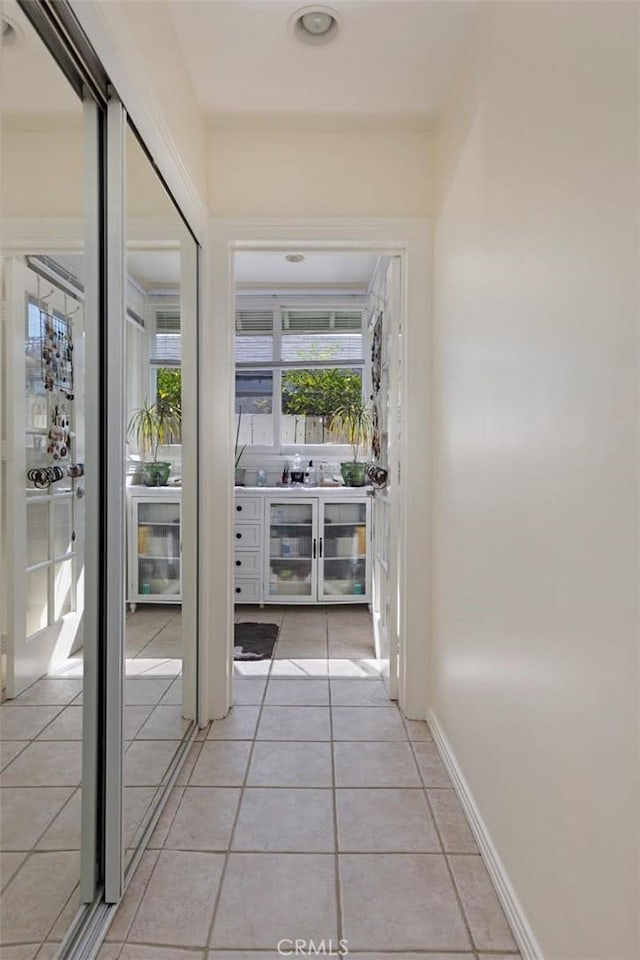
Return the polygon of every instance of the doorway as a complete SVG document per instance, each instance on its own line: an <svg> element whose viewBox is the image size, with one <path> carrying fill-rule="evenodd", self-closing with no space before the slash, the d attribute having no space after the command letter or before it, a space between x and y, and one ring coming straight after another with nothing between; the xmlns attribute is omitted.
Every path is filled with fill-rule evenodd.
<svg viewBox="0 0 640 960"><path fill-rule="evenodd" d="M430 224L425 220L345 220L214 221L212 228L212 271L217 280L211 287L212 324L203 329L203 379L208 382L207 401L215 413L209 430L202 440L202 466L210 481L210 496L204 507L203 573L209 589L203 600L203 616L215 621L206 664L208 702L204 707L212 720L226 715L231 703L233 663L232 657L234 568L231 560L224 570L212 561L224 548L229 559L234 554L233 487L234 442L236 422L232 403L234 360L230 318L234 316L235 283L232 259L238 250L278 253L320 251L359 251L399 257L401 265L400 291L402 326L398 348L402 359L401 396L401 426L398 445L400 463L412 465L404 474L398 552L398 703L410 719L422 719L426 715L430 609L430 513L428 509L430 468L431 386L424 372L430 369L431 338L429 280Z"/></svg>
<svg viewBox="0 0 640 960"><path fill-rule="evenodd" d="M390 465L390 457L398 457L396 438L400 435L400 407L395 391L400 381L400 259L373 251L293 250L283 252L238 250L234 256L235 298L235 422L234 597L237 605L234 627L234 678L241 677L252 667L251 622L279 632L270 676L383 677L388 698L397 698L397 608L390 599L397 595L397 536L391 536L401 489L386 483L390 473L399 480L400 471ZM375 487L364 472L367 465L375 467Z"/></svg>

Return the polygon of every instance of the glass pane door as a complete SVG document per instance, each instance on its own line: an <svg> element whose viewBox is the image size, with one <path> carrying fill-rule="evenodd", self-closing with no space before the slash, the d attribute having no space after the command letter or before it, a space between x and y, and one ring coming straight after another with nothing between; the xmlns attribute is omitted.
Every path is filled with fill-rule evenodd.
<svg viewBox="0 0 640 960"><path fill-rule="evenodd" d="M339 600L344 603L347 597L356 602L363 602L367 597L367 504L360 502L325 502L322 508L321 537L319 550L321 557L321 566L319 600Z"/></svg>
<svg viewBox="0 0 640 960"><path fill-rule="evenodd" d="M268 596L300 601L315 598L315 558L317 554L316 518L317 504L313 499L301 502L270 502L268 507L269 527L268 576Z"/></svg>
<svg viewBox="0 0 640 960"><path fill-rule="evenodd" d="M0 486L0 609L3 613L0 704L0 727L7 754L1 774L2 842L3 879L1 899L0 955L31 956L57 950L83 903L92 901L99 876L98 719L97 699L99 638L98 587L99 443L102 426L97 404L101 353L98 249L102 232L98 192L102 117L91 97L81 100L32 26L47 15L38 5L3 4L16 30L11 48L3 42L0 57L0 203L4 226L11 224L11 243L0 248L0 327L0 393L3 477ZM47 42L56 47L56 30L52 27ZM85 537L87 522L94 533Z"/></svg>
<svg viewBox="0 0 640 960"><path fill-rule="evenodd" d="M194 731L196 699L198 518L197 513L197 401L195 388L197 363L197 247L131 126L122 131L126 178L126 276L113 295L125 299L119 336L125 359L122 380L126 430L118 438L118 449L126 449L128 510L127 543L129 562L127 596L119 595L120 605L130 600L124 625L124 661L114 665L114 685L125 692L122 731L113 730L114 749L124 750L122 833L115 822L111 834L114 854L107 861L107 894L114 899L120 894L116 848L119 843L127 877L150 824L167 794L168 785ZM109 781L115 795L118 787Z"/></svg>
<svg viewBox="0 0 640 960"><path fill-rule="evenodd" d="M136 535L137 541L137 594L146 601L179 596L181 580L180 559L180 502L138 502Z"/></svg>

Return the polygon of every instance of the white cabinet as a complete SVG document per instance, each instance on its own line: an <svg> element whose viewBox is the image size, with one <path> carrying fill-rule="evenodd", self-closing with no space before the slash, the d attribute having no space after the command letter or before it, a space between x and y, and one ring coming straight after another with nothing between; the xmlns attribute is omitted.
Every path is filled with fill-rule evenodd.
<svg viewBox="0 0 640 960"><path fill-rule="evenodd" d="M128 602L133 611L138 602L151 603L181 603L181 507L180 490L169 489L158 495L139 493L130 494L128 514Z"/></svg>
<svg viewBox="0 0 640 960"><path fill-rule="evenodd" d="M318 600L324 603L335 602L362 602L369 599L369 522L370 502L369 498L361 500L343 500L327 499L320 501L319 515L318 572Z"/></svg>
<svg viewBox="0 0 640 960"><path fill-rule="evenodd" d="M236 490L234 512L234 601L244 604L259 603L362 603L370 600L370 500L369 496L325 491L313 493L296 489L275 492L255 489L250 491Z"/></svg>
<svg viewBox="0 0 640 960"><path fill-rule="evenodd" d="M368 603L370 582L368 537L370 504L369 498L326 496L290 499L286 496L265 498L265 563L264 602L310 603Z"/></svg>
<svg viewBox="0 0 640 960"><path fill-rule="evenodd" d="M288 602L309 602L317 599L318 559L318 500L314 498L292 500L285 497L265 500L265 527L267 548L265 552L265 601Z"/></svg>
<svg viewBox="0 0 640 960"><path fill-rule="evenodd" d="M239 603L262 603L262 562L263 526L262 520L263 500L260 496L236 495L235 502L234 533L234 600Z"/></svg>

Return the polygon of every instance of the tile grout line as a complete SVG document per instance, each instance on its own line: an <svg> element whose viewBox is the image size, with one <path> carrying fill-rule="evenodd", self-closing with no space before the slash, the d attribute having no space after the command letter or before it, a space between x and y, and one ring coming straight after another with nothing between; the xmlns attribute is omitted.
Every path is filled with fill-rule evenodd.
<svg viewBox="0 0 640 960"><path fill-rule="evenodd" d="M124 634L125 650L125 673L126 671L126 660L133 660L139 658L144 651L157 637L159 633L166 628L173 617L169 616L165 623L154 633L149 638L141 649L132 657L126 656L126 645L127 623L125 622Z"/></svg>
<svg viewBox="0 0 640 960"><path fill-rule="evenodd" d="M28 747L32 745L36 741L30 740L25 741L23 746L15 756L1 769L0 774L0 785L5 786L1 782L1 775L9 771L9 769L16 760L26 751ZM19 741L2 741L5 742L10 742L14 743Z"/></svg>
<svg viewBox="0 0 640 960"><path fill-rule="evenodd" d="M332 800L333 814L335 881L336 903L337 937L340 946L344 935L344 920L342 904L342 896L340 870L338 820L334 742L332 692L330 678L329 641L329 620L327 611L326 618L327 643L328 694L329 708L330 746L332 785Z"/></svg>
<svg viewBox="0 0 640 960"><path fill-rule="evenodd" d="M21 703L17 697L14 706L25 707L54 707L58 708L53 717L33 736L27 740L22 748L2 770L8 770L14 762L34 743L67 743L82 744L82 737L75 740L64 739L48 740L44 738L40 739L46 731L62 714L71 705L82 706L76 702L83 692L83 678L55 677L38 678L27 690L32 688L43 678L51 681L80 679L82 689L76 693L65 703ZM71 793L56 812L48 821L42 832L26 852L24 859L3 890L3 895L7 892L11 884L15 881L27 862L33 857L40 854L79 853L78 849L70 850L59 849L51 850L39 850L38 845L56 820L69 805L82 787L81 782L76 784L31 784L16 785L5 789L45 789L49 787L71 787ZM44 936L39 942L38 953L44 943L53 943L59 945L60 940L50 940L60 918L68 907L79 886L79 878Z"/></svg>
<svg viewBox="0 0 640 960"><path fill-rule="evenodd" d="M57 924L73 897L76 891L80 886L80 876L78 879L61 909L48 931L42 942L47 942L53 933ZM54 942L60 943L66 932L66 928L60 939ZM78 905L76 912L80 909L81 904Z"/></svg>
<svg viewBox="0 0 640 960"><path fill-rule="evenodd" d="M134 911L130 922L127 927L125 935L125 939L122 944L120 954L124 948L124 945L129 942L129 936L139 912L147 892L151 880L156 870L162 849L157 852L153 866L145 883L138 903ZM130 887L135 877L135 873L139 870L144 854L152 852L148 847L143 852L143 856L136 870L130 879L121 900L118 905L119 908L123 901L127 891ZM126 706L146 706L149 704L128 704L124 703L122 712L126 711ZM155 702L149 715L150 717L159 701ZM112 941L105 940L104 943ZM135 742L135 739L130 742ZM126 664L125 671L126 673Z"/></svg>
<svg viewBox="0 0 640 960"><path fill-rule="evenodd" d="M207 935L207 939L204 948L207 954L213 947L213 935L230 857L232 852L232 848L249 774L267 692L273 659L273 655L267 673L264 688L259 706L256 722L242 782L240 786L238 801L226 850L224 856L224 860ZM277 636L273 654L277 648L278 640ZM232 680L232 699L233 697L233 678ZM279 634L281 629L280 623Z"/></svg>
<svg viewBox="0 0 640 960"><path fill-rule="evenodd" d="M428 793L428 789L426 783L421 767L418 761L416 752L413 741L409 738L408 742L416 765L418 769L418 773L423 786L423 790L426 800L442 850L445 865L463 921L471 946L471 950L475 952L477 950L474 938L472 934L467 916L449 861L439 826L435 817ZM409 732L406 719L403 715L403 721L407 730L407 737Z"/></svg>

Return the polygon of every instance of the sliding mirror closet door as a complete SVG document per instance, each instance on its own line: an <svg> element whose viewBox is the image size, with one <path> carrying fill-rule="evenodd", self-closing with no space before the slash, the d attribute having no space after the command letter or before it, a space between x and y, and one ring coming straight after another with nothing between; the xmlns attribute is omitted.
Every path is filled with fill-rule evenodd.
<svg viewBox="0 0 640 960"><path fill-rule="evenodd" d="M196 572L197 568L196 389L197 246L131 128L126 136L126 262L125 266L126 444L127 584L126 588L124 746L124 801L123 822L125 866L139 846L182 753L195 729L196 683Z"/></svg>
<svg viewBox="0 0 640 960"><path fill-rule="evenodd" d="M34 956L44 941L46 955L53 955L84 902L93 900L98 863L96 802L97 736L97 656L98 378L99 109L91 99L83 102L16 3L2 4L0 216L2 287L1 389L3 457L1 479L0 593L1 631L7 638L2 658L1 753L0 791L1 952L11 943L14 956Z"/></svg>

